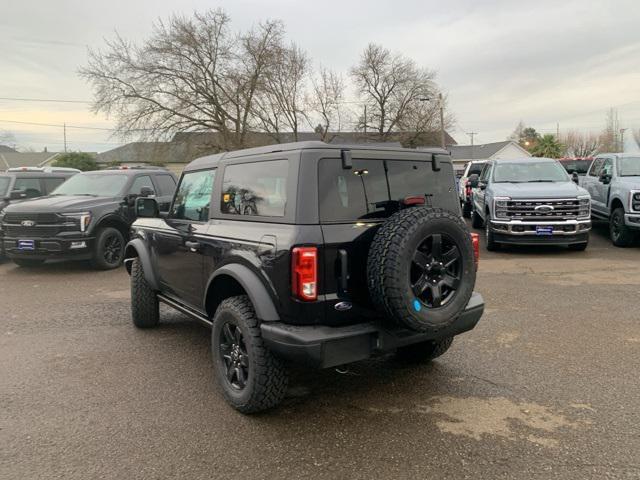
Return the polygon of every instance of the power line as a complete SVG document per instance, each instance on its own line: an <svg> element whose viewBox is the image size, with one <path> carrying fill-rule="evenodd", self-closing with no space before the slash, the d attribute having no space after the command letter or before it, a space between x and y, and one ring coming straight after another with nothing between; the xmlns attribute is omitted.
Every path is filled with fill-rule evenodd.
<svg viewBox="0 0 640 480"><path fill-rule="evenodd" d="M9 101L37 102L44 102L67 103L72 103L87 104L93 102L82 100L76 100L54 99L48 99L26 98L2 97L0 97L0 100Z"/></svg>
<svg viewBox="0 0 640 480"><path fill-rule="evenodd" d="M22 124L25 125L40 126L61 128L65 128L65 124L52 124L32 122L19 121L9 120L4 120L0 119L0 123ZM82 129L89 130L110 131L112 132L117 130L110 128L96 127L82 126L70 125L66 125L66 128Z"/></svg>

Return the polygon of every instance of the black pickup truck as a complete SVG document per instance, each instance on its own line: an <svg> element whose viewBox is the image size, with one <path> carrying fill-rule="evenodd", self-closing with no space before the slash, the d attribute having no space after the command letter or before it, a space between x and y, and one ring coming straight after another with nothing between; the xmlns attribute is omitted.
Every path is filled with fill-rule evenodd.
<svg viewBox="0 0 640 480"><path fill-rule="evenodd" d="M132 322L139 328L153 327L159 323L159 301L212 327L212 350L217 381L228 402L245 414L276 406L286 394L288 361L326 369L393 351L404 360L427 361L441 355L448 349L454 336L474 328L485 308L481 295L473 292L477 265L477 236L472 237L461 217L451 160L444 150L423 151L307 142L272 146L213 155L195 160L184 170L168 215L160 215L155 199L139 198L136 203L138 219L132 226L132 240L127 244L125 265L131 276Z"/></svg>

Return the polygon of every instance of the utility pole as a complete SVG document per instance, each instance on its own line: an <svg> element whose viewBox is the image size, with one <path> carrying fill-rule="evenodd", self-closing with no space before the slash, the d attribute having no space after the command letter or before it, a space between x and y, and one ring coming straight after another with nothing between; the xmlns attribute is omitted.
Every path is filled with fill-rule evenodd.
<svg viewBox="0 0 640 480"><path fill-rule="evenodd" d="M474 154L474 136L477 135L477 132L467 132L467 135L469 135L471 140L471 158L473 161L475 157Z"/></svg>
<svg viewBox="0 0 640 480"><path fill-rule="evenodd" d="M445 133L444 123L443 104L443 97L441 92L439 95L440 124L441 134L441 147L446 150Z"/></svg>
<svg viewBox="0 0 640 480"><path fill-rule="evenodd" d="M556 140L560 141L559 140L559 122L557 122L556 136Z"/></svg>
<svg viewBox="0 0 640 480"><path fill-rule="evenodd" d="M66 154L67 150L67 145L66 128L66 121L63 125L63 129L64 145L64 151Z"/></svg>
<svg viewBox="0 0 640 480"><path fill-rule="evenodd" d="M366 138L367 132L367 106L365 103L364 108L364 132Z"/></svg>
<svg viewBox="0 0 640 480"><path fill-rule="evenodd" d="M620 129L621 141L621 145L620 152L624 153L624 147L625 149L624 142L624 134L627 129L626 128L622 128Z"/></svg>

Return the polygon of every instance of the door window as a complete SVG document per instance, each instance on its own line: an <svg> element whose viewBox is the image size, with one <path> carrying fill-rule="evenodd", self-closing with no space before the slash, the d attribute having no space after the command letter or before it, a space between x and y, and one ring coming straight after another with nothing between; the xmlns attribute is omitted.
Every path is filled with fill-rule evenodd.
<svg viewBox="0 0 640 480"><path fill-rule="evenodd" d="M613 173L613 161L611 158L607 158L604 162L604 163L601 170L600 175L604 174L608 175L612 175Z"/></svg>
<svg viewBox="0 0 640 480"><path fill-rule="evenodd" d="M287 198L287 180L289 165L287 160L276 160L230 165L226 167L224 173L221 206L221 212L227 214L272 217L284 217Z"/></svg>
<svg viewBox="0 0 640 480"><path fill-rule="evenodd" d="M595 177L599 177L600 173L601 170L605 159L601 158L597 158L593 163L593 165L589 174L589 176Z"/></svg>
<svg viewBox="0 0 640 480"><path fill-rule="evenodd" d="M491 164L485 164L478 181L487 182L490 176L491 166Z"/></svg>
<svg viewBox="0 0 640 480"><path fill-rule="evenodd" d="M26 198L32 198L42 196L40 182L40 178L16 178L14 185L14 190L22 190L26 194Z"/></svg>
<svg viewBox="0 0 640 480"><path fill-rule="evenodd" d="M155 191L154 186L151 179L149 175L140 176L136 177L130 188L129 193L131 194L140 195L142 188L145 187L150 188Z"/></svg>
<svg viewBox="0 0 640 480"><path fill-rule="evenodd" d="M164 196L171 196L175 193L176 184L175 179L171 175L161 174L155 177L157 182L159 191L159 195Z"/></svg>
<svg viewBox="0 0 640 480"><path fill-rule="evenodd" d="M183 220L198 221L203 222L208 220L209 216L209 208L216 170L206 170L190 172L184 174L179 185L170 215L171 218Z"/></svg>
<svg viewBox="0 0 640 480"><path fill-rule="evenodd" d="M54 189L61 185L66 180L65 178L57 177L50 177L52 178L47 178L43 179L44 183L47 193L51 193Z"/></svg>

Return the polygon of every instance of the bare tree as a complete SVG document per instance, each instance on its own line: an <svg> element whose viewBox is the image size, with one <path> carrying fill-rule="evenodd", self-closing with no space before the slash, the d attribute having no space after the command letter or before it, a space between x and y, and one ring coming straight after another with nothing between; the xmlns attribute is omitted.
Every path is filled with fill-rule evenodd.
<svg viewBox="0 0 640 480"><path fill-rule="evenodd" d="M12 132L5 130L0 130L0 144L7 145L15 145L16 140L15 136Z"/></svg>
<svg viewBox="0 0 640 480"><path fill-rule="evenodd" d="M575 157L589 157L595 155L598 151L600 147L600 140L599 135L592 133L583 133L576 131L569 131L560 137L560 142L565 146L567 155Z"/></svg>
<svg viewBox="0 0 640 480"><path fill-rule="evenodd" d="M309 70L309 62L306 53L294 44L289 47L280 46L274 50L274 58L264 73L262 81L263 88L260 89L255 102L254 111L256 118L256 128L270 134L276 142L283 142L283 132L291 132L295 141L297 141L301 125L306 115L304 109L305 85Z"/></svg>
<svg viewBox="0 0 640 480"><path fill-rule="evenodd" d="M221 149L241 148L245 145L246 137L252 126L255 102L263 83L264 75L272 66L282 42L283 26L280 21L267 21L246 32L235 33L230 30L230 19L221 9L196 14L192 17L172 16L167 22L159 21L154 25L152 36L138 46L116 35L115 39L108 41L105 50L89 50L89 63L79 73L92 84L94 89L93 111L116 117L117 134L125 138L134 135L145 137L168 137L179 131L216 131L221 133Z"/></svg>
<svg viewBox="0 0 640 480"><path fill-rule="evenodd" d="M351 75L362 100L367 108L367 115L362 117L360 123L361 128L373 130L374 136L381 141L386 141L393 132L401 131L409 123L408 118L417 111L421 110L420 103L421 99L435 98L437 91L434 81L434 72L418 67L413 60L407 58L400 54L393 54L387 49L375 44L369 44L362 54L359 63L351 69Z"/></svg>
<svg viewBox="0 0 640 480"><path fill-rule="evenodd" d="M600 136L601 151L606 152L616 152L621 151L621 147L619 139L619 128L620 128L617 109L611 108L607 113L605 127Z"/></svg>
<svg viewBox="0 0 640 480"><path fill-rule="evenodd" d="M310 124L314 130L321 135L321 140L327 142L331 142L335 136L341 131L343 122L346 114L343 107L345 84L343 78L338 74L321 66L319 70L312 80L311 90L307 97L307 101L311 115ZM316 121L319 122L315 126L313 125Z"/></svg>

